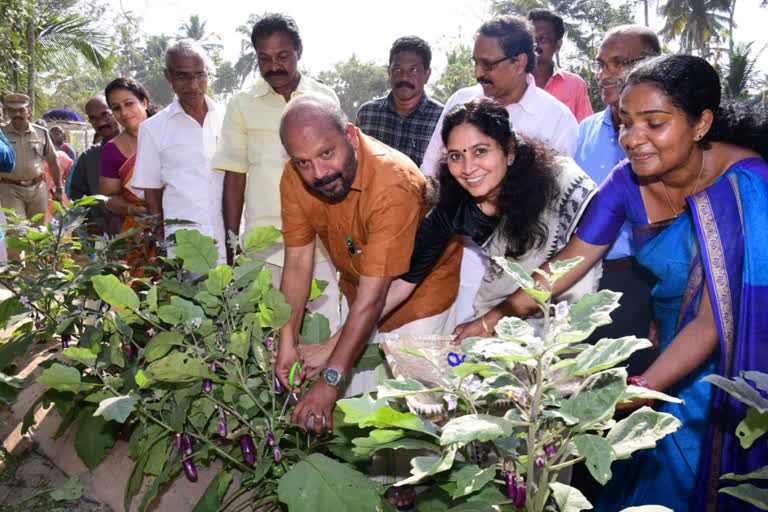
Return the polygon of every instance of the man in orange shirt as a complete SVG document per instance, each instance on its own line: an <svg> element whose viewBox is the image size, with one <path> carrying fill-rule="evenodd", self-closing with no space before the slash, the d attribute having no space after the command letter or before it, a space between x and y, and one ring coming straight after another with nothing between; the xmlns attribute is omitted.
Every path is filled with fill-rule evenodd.
<svg viewBox="0 0 768 512"><path fill-rule="evenodd" d="M292 308L291 320L281 331L275 374L287 387L289 370L300 357L297 347L299 330L311 283L315 238L318 234L340 274L340 285L350 304L350 311L336 343L326 342L327 365L321 373L322 377L309 388L293 412L292 421L316 431L332 430L331 412L340 393L350 379L352 366L373 333L383 309L391 281L409 270L416 229L427 211L424 201L425 179L413 162L404 155L365 135L348 121L342 110L328 99L305 95L291 100L282 116L280 137L290 158L283 172L280 188L282 225L286 249L281 289ZM460 246L455 239L425 280L403 304L385 316L379 326L379 330L426 334L447 333L455 321L454 301L457 293L461 255Z"/></svg>

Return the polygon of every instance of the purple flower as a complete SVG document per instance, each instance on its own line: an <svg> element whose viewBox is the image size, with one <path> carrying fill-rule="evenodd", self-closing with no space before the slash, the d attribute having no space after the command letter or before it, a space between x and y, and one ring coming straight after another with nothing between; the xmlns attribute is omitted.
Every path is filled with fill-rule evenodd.
<svg viewBox="0 0 768 512"><path fill-rule="evenodd" d="M243 454L244 461L251 466L255 465L256 461L255 447L252 438L248 435L240 435L240 441L241 451Z"/></svg>
<svg viewBox="0 0 768 512"><path fill-rule="evenodd" d="M515 472L509 472L506 476L506 492L508 499L512 500L514 501L516 497Z"/></svg>
<svg viewBox="0 0 768 512"><path fill-rule="evenodd" d="M188 459L183 461L183 466L185 473L187 477L190 481L196 481L197 477L197 471L192 459Z"/></svg>
<svg viewBox="0 0 768 512"><path fill-rule="evenodd" d="M192 323L195 328L199 328L200 327L202 322L202 318L200 317L198 317L194 319Z"/></svg>
<svg viewBox="0 0 768 512"><path fill-rule="evenodd" d="M216 372L217 368L215 361L211 361L208 366L210 371L212 372Z"/></svg>
<svg viewBox="0 0 768 512"><path fill-rule="evenodd" d="M20 296L19 301L22 305L26 305L25 306L29 304L29 299L25 296Z"/></svg>
<svg viewBox="0 0 768 512"><path fill-rule="evenodd" d="M544 467L544 460L542 457L538 456L537 458L536 456L535 463L536 467L540 469Z"/></svg>
<svg viewBox="0 0 768 512"><path fill-rule="evenodd" d="M266 434L266 438L269 445L274 447L276 444L276 442L273 434L269 431L267 431Z"/></svg>
<svg viewBox="0 0 768 512"><path fill-rule="evenodd" d="M69 341L71 341L71 336L68 334L65 334L61 335L61 341L62 349L65 349L69 347Z"/></svg>
<svg viewBox="0 0 768 512"><path fill-rule="evenodd" d="M227 435L226 420L226 415L223 409L224 408L219 408L219 416L218 431L221 436L224 437Z"/></svg>
<svg viewBox="0 0 768 512"><path fill-rule="evenodd" d="M554 310L555 316L555 320L558 322L564 321L568 319L570 309L567 301L561 301L555 306Z"/></svg>
<svg viewBox="0 0 768 512"><path fill-rule="evenodd" d="M273 345L273 338L271 337L266 337L264 344L267 349L271 349Z"/></svg>
<svg viewBox="0 0 768 512"><path fill-rule="evenodd" d="M526 500L526 489L524 481L522 477L517 477L516 482L516 496L514 501L513 506L516 510L520 510L525 504Z"/></svg>
<svg viewBox="0 0 768 512"><path fill-rule="evenodd" d="M125 354L128 361L130 361L133 359L133 355L132 348L130 344L130 342L129 342L124 345L125 349Z"/></svg>
<svg viewBox="0 0 768 512"><path fill-rule="evenodd" d="M456 395L455 395L451 393L445 393L442 398L446 401L447 406L447 410L450 411L456 409L458 403Z"/></svg>
<svg viewBox="0 0 768 512"><path fill-rule="evenodd" d="M281 393L285 390L283 386L277 377L275 377L275 392L277 393Z"/></svg>
<svg viewBox="0 0 768 512"><path fill-rule="evenodd" d="M547 457L551 457L555 455L557 450L555 444L553 443L551 444L546 446L545 449L545 453Z"/></svg>
<svg viewBox="0 0 768 512"><path fill-rule="evenodd" d="M36 329L40 329L41 327L41 323L39 318L36 312L35 311L34 318L34 328Z"/></svg>
<svg viewBox="0 0 768 512"><path fill-rule="evenodd" d="M275 447L273 453L274 460L277 462L280 462L282 458L282 456L279 447Z"/></svg>
<svg viewBox="0 0 768 512"><path fill-rule="evenodd" d="M158 332L155 328L151 328L146 331L146 332L149 337L154 337L157 333Z"/></svg>
<svg viewBox="0 0 768 512"><path fill-rule="evenodd" d="M202 387L204 392L210 392L212 388L212 381L209 379L203 379L203 382Z"/></svg>

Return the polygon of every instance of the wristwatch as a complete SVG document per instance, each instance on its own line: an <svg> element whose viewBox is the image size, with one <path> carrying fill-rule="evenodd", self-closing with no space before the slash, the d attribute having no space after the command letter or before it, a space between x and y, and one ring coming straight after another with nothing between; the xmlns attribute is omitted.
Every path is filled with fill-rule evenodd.
<svg viewBox="0 0 768 512"><path fill-rule="evenodd" d="M331 386L339 388L343 386L345 381L344 377L339 369L332 367L326 367L321 371L321 375L325 383Z"/></svg>

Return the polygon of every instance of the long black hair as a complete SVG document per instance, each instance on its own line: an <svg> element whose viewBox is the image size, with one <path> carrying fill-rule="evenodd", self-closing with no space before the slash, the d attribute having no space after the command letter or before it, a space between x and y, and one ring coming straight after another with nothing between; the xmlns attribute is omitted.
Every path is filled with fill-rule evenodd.
<svg viewBox="0 0 768 512"><path fill-rule="evenodd" d="M104 92L107 103L109 102L109 96L114 90L121 89L128 90L141 102L147 101L147 117L150 117L159 111L160 107L152 103L147 90L142 84L133 78L129 77L122 77L115 79L107 85Z"/></svg>
<svg viewBox="0 0 768 512"><path fill-rule="evenodd" d="M555 162L553 151L539 143L516 135L510 124L509 115L502 105L492 99L477 99L455 107L444 118L441 135L445 146L453 129L462 124L470 124L495 141L504 151L506 157L514 153L514 162L508 166L501 184L497 207L501 217L502 229L508 241L506 257L518 258L534 247L541 247L548 237L548 227L541 219L541 214L557 196L557 186L556 177L560 169ZM439 205L449 206L471 197L449 172L447 164L442 162L439 175L440 189Z"/></svg>
<svg viewBox="0 0 768 512"><path fill-rule="evenodd" d="M641 62L619 82L621 95L630 87L642 83L651 83L667 95L672 104L684 112L691 123L698 121L705 110L710 110L713 114L713 122L707 134L698 143L703 149L708 149L712 141L726 142L752 149L768 160L768 110L754 105L748 105L742 101L733 101L721 102L721 89L719 77L715 69L705 60L699 57L688 55L666 55Z"/></svg>

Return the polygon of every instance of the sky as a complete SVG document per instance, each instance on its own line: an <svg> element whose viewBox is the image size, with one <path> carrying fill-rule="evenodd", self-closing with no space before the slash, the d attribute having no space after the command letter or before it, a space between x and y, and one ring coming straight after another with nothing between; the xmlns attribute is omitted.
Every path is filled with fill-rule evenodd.
<svg viewBox="0 0 768 512"><path fill-rule="evenodd" d="M303 41L304 50L300 66L313 74L331 68L335 63L347 60L353 53L362 61L373 61L384 66L387 62L389 48L395 39L404 35L418 35L429 42L433 51L433 80L438 77L445 65L444 51L456 40L471 44L473 33L480 24L489 17L490 0L387 0L376 3L364 0L262 0L255 2L231 0L108 0L115 15L125 10L143 18L141 29L147 34L175 34L192 13L207 21L206 30L218 34L224 47L223 57L234 62L239 54L241 36L235 32L235 28L246 21L249 14L276 11L291 15L296 19ZM768 37L764 28L768 19L768 8L759 8L760 0L740 0L736 7L736 41L754 41L753 50L765 48L759 61L760 76L768 74ZM654 17L650 23L657 30L661 28L660 20ZM635 18L642 23L642 14L639 10ZM651 10L655 10L656 2L651 2Z"/></svg>

